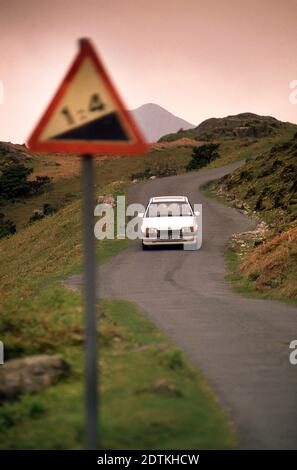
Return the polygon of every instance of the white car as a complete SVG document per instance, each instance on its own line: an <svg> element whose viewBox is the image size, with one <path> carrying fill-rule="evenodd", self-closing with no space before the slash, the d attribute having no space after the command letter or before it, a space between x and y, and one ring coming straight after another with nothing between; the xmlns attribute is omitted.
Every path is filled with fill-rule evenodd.
<svg viewBox="0 0 297 470"><path fill-rule="evenodd" d="M187 197L183 196L164 196L162 197L155 197L151 198L146 209L144 214L139 214L139 217L142 217L141 230L142 246L144 251L156 245L170 245L174 244L183 245L183 249L195 250L199 249L201 245L201 237L198 236L201 229L198 224L200 212L194 212Z"/></svg>

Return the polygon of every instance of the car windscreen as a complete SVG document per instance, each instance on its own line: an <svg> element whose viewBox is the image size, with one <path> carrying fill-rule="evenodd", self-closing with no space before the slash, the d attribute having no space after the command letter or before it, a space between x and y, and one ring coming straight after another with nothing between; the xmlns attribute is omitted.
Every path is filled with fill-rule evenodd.
<svg viewBox="0 0 297 470"><path fill-rule="evenodd" d="M146 213L146 217L181 217L186 216L188 217L193 215L192 209L188 203L182 202L178 202L166 201L164 202L154 202L149 205Z"/></svg>

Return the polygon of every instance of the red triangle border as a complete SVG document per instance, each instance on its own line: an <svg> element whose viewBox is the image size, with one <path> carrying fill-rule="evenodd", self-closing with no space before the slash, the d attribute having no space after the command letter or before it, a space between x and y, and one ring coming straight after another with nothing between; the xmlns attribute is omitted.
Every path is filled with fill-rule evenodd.
<svg viewBox="0 0 297 470"><path fill-rule="evenodd" d="M83 39L80 44L80 50L61 84L46 110L42 116L27 142L28 148L33 151L41 152L56 153L102 154L102 156L110 154L121 155L135 155L144 153L147 149L148 145L142 135L136 124L124 105L103 64L89 40ZM65 142L61 141L40 141L39 138L52 115L62 98L68 87L71 83L83 61L87 56L91 58L98 72L103 79L115 102L122 119L127 126L135 141L126 143L122 142L118 143L114 142L74 141L69 141Z"/></svg>

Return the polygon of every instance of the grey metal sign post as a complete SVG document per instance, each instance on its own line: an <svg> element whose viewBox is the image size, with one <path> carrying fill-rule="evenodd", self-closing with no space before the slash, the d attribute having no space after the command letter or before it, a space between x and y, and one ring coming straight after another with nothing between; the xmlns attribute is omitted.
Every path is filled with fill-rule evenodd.
<svg viewBox="0 0 297 470"><path fill-rule="evenodd" d="M82 179L83 201L83 233L84 255L84 288L85 310L85 345L86 355L85 359L86 381L85 395L86 403L86 440L87 448L92 450L97 449L98 444L97 419L98 398L97 385L97 369L98 365L97 358L97 333L96 310L96 277L95 254L94 225L94 181L93 158L90 154L82 155Z"/></svg>

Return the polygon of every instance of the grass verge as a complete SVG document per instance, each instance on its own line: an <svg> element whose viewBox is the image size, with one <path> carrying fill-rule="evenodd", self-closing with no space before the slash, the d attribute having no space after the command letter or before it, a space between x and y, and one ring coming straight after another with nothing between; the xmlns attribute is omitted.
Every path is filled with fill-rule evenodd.
<svg viewBox="0 0 297 470"><path fill-rule="evenodd" d="M259 244L251 245L247 252L241 257L237 248L233 247L226 248L223 253L225 258L227 270L227 277L234 291L248 297L282 301L295 306L297 305L297 295L296 280L297 226L279 232L271 229L266 240ZM210 197L227 206L233 206L232 201L227 198L227 193L218 194L216 190L217 186L215 181L203 189L203 193L206 197ZM250 212L251 216L259 218L261 214L257 214Z"/></svg>
<svg viewBox="0 0 297 470"><path fill-rule="evenodd" d="M110 449L155 449L232 448L236 444L234 433L205 381L183 354L129 302L117 300L101 302L97 309L101 311L101 333L100 366L99 370L101 397L100 404L100 447ZM59 348L72 367L72 372L69 378L34 395L23 397L19 402L2 406L0 412L1 449L81 449L84 445L83 355L81 347ZM73 294L76 299L79 305L79 295Z"/></svg>
<svg viewBox="0 0 297 470"><path fill-rule="evenodd" d="M258 285L261 272L254 263L253 265L253 269L247 273L244 264L236 251L232 248L225 248L227 249L223 252L225 259L227 270L227 279L230 281L233 291L250 298L258 298L266 300L278 300L292 305L297 306L297 302L296 285L294 279L296 278L295 271L291 272L288 271L288 275L282 277L283 285L280 286L279 276L274 277L271 273L263 285ZM257 257L256 253L252 252L251 257Z"/></svg>

